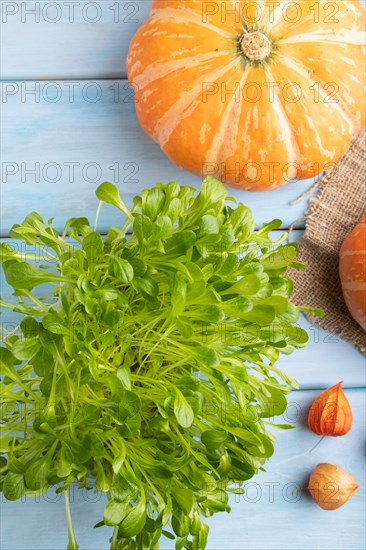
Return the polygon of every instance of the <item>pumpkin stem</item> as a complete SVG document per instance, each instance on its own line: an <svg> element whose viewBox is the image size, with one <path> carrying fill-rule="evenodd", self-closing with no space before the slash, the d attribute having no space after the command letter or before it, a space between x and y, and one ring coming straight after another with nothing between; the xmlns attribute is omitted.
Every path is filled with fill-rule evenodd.
<svg viewBox="0 0 366 550"><path fill-rule="evenodd" d="M268 37L260 32L255 31L243 34L240 40L240 47L243 54L247 57L250 62L255 62L262 61L269 56L272 50L272 46L271 42Z"/></svg>

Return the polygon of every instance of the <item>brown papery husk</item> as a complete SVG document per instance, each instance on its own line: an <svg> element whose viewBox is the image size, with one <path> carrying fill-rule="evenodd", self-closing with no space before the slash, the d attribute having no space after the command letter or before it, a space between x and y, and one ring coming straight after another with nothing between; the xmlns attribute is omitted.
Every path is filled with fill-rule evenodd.
<svg viewBox="0 0 366 550"><path fill-rule="evenodd" d="M318 435L338 437L347 434L350 430L352 426L352 411L349 403L342 389L342 382L339 383L327 389L318 396L313 403L310 409L308 417L308 424L310 429Z"/></svg>
<svg viewBox="0 0 366 550"><path fill-rule="evenodd" d="M325 463L321 463L315 468L310 476L308 488L311 495L315 502L324 510L334 510L339 508L347 502L357 490L358 486L353 476L337 465Z"/></svg>

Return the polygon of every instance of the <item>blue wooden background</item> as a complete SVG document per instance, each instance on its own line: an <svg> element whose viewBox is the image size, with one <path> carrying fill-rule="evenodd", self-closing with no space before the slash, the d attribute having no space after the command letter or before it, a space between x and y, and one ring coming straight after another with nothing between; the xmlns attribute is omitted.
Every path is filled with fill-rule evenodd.
<svg viewBox="0 0 366 550"><path fill-rule="evenodd" d="M134 32L149 15L150 0L114 0L66 2L3 1L1 5L2 34L1 39L1 238L7 240L11 226L22 219L29 211L36 210L46 217L55 217L55 227L60 228L70 215L84 215L93 220L97 203L93 192L101 181L109 180L117 183L128 204L137 192L159 181L175 180L198 187L199 179L179 170L166 159L157 145L147 138L137 123L132 95L126 81L125 60L129 42ZM300 390L290 396L290 404L283 421L293 422L298 429L279 433L274 457L267 463L267 470L248 483L246 496L233 498L231 515L219 515L210 520L211 532L208 550L317 549L363 549L365 545L365 359L357 350L337 337L316 329L303 318L300 324L310 332L310 343L308 347L282 359L279 365L300 381ZM62 500L51 491L39 501L2 502L1 550L63 550L67 538ZM344 387L354 412L354 425L347 437L327 438L311 453L309 452L319 439L306 428L307 409L320 390L344 379ZM277 191L262 194L234 191L230 194L251 207L258 225L275 217L283 219L283 230L300 218L292 237L297 240L302 232L307 200L291 206L292 201L312 185L312 180L289 183ZM304 488L311 470L320 462L336 463L352 473L361 487L346 506L334 512L324 512L312 502ZM101 517L105 498L97 494L85 494L75 491L71 499L76 532L81 550L108 549L109 530L105 528L93 531L92 527ZM102 231L116 221L106 208L99 223ZM7 312L1 322L9 326L16 322L16 318ZM0 290L4 298L10 297L10 291L2 277ZM162 543L162 549L172 549L171 542Z"/></svg>

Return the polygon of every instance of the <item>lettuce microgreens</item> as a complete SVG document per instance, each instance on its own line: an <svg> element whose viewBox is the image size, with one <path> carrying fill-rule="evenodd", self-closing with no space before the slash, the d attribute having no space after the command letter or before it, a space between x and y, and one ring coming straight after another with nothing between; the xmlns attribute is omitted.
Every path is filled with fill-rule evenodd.
<svg viewBox="0 0 366 550"><path fill-rule="evenodd" d="M242 493L242 483L252 477L272 454L274 437L268 429L268 419L285 411L287 394L297 383L274 366L279 355L307 345L308 334L297 325L300 309L288 300L294 287L285 270L304 267L296 262L297 244L287 244L283 235L274 243L268 233L281 227L278 219L256 231L252 214L244 204L229 206L226 187L213 178L206 178L197 197L194 190L174 182L143 191L128 210L113 183L103 183L95 192L100 201L97 218L103 202L114 205L121 213L121 227L111 227L104 240L85 218L70 218L61 236L35 212L27 216L22 224L13 226L10 236L32 246L39 252L22 254L3 242L1 259L7 283L13 288L17 303L0 302L2 306L24 315L17 330L5 336L1 354L3 425L0 468L3 493L9 501L43 493L52 486L65 495L70 550L78 548L72 524L68 492L70 484L107 493L108 500L100 526L112 526L111 549L156 549L161 535L175 540L176 549L205 549L209 529L202 517L229 510L229 493ZM35 262L41 250L43 264Z"/></svg>

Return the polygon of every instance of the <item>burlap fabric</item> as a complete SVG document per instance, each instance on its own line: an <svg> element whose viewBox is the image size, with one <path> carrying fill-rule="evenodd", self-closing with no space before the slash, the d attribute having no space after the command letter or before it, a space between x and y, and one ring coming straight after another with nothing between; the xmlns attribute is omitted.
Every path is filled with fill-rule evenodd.
<svg viewBox="0 0 366 550"><path fill-rule="evenodd" d="M327 314L323 319L308 314L309 320L318 326L354 344L366 355L366 334L350 315L343 299L341 285L338 272L338 257L340 248L344 239L357 223L366 209L366 127L353 140L344 155L330 168L319 182L317 195L312 199L306 216L307 222L305 233L300 242L299 261L306 263L309 267L304 271L291 271L291 276L295 282L294 302L298 305L306 305L323 308Z"/></svg>

